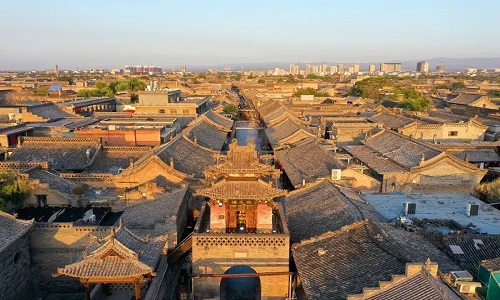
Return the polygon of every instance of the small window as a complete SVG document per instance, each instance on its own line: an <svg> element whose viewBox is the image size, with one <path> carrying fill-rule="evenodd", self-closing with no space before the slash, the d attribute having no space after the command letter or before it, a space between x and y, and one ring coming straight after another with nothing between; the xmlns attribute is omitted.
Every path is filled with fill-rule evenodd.
<svg viewBox="0 0 500 300"><path fill-rule="evenodd" d="M189 109L183 109L183 114L189 114L190 110L189 112Z"/></svg>
<svg viewBox="0 0 500 300"><path fill-rule="evenodd" d="M458 131L449 131L448 134L448 136L458 136Z"/></svg>
<svg viewBox="0 0 500 300"><path fill-rule="evenodd" d="M173 114L177 114L177 110L175 109L170 109L170 113Z"/></svg>
<svg viewBox="0 0 500 300"><path fill-rule="evenodd" d="M160 109L159 108L158 113L164 114L165 113L165 109Z"/></svg>
<svg viewBox="0 0 500 300"><path fill-rule="evenodd" d="M38 206L41 207L46 207L47 205L47 195L35 195L37 200Z"/></svg>

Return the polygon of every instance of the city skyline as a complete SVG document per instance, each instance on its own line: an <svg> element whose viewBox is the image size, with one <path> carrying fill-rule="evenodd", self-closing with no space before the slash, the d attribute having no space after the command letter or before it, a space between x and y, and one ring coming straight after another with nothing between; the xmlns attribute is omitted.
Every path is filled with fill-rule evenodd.
<svg viewBox="0 0 500 300"><path fill-rule="evenodd" d="M32 1L12 2L4 4L0 16L4 20L0 26L4 42L0 44L0 69L38 69L53 68L57 63L67 69L96 67L109 68L130 64L171 66L274 62L318 62L323 61L373 63L401 60L425 60L435 57L494 57L500 55L500 43L491 38L495 34L494 13L500 5L493 1L484 0L479 2L457 1L444 1L437 3L430 1L407 2L387 1L380 2L358 1L354 3L321 1L306 4L299 1L289 1L238 3L223 1L197 4L193 1L136 3L131 1L117 3L92 1L83 3L70 3L59 1L39 3Z"/></svg>

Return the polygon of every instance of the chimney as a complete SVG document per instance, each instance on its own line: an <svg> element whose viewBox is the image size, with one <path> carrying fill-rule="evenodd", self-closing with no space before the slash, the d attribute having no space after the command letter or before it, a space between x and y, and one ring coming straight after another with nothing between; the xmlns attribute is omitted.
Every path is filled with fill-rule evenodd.
<svg viewBox="0 0 500 300"><path fill-rule="evenodd" d="M470 157L469 159L469 153L465 153L465 154L464 158L465 162L469 162Z"/></svg>
<svg viewBox="0 0 500 300"><path fill-rule="evenodd" d="M172 157L170 157L170 165L173 169L174 167L174 158Z"/></svg>
<svg viewBox="0 0 500 300"><path fill-rule="evenodd" d="M424 161L425 163L425 155L426 154L422 153L420 161L420 163L421 165Z"/></svg>

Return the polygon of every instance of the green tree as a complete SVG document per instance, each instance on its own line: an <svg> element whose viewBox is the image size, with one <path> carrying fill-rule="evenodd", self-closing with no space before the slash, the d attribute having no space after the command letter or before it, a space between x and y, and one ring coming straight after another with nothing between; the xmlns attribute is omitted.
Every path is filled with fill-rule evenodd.
<svg viewBox="0 0 500 300"><path fill-rule="evenodd" d="M403 100L399 106L411 111L416 111L425 112L431 109L433 106L432 100L424 96L417 91L413 88L403 87L399 87L395 90L392 98L396 100L402 95Z"/></svg>
<svg viewBox="0 0 500 300"><path fill-rule="evenodd" d="M18 179L15 173L8 171L0 173L0 210L5 211L8 209L9 205L18 205L25 199L30 195L31 191L29 185L25 182Z"/></svg>
<svg viewBox="0 0 500 300"><path fill-rule="evenodd" d="M299 97L302 95L313 95L316 97L329 97L330 95L326 92L322 92L317 90L313 88L307 87L309 88L302 88L293 94L294 97Z"/></svg>
<svg viewBox="0 0 500 300"><path fill-rule="evenodd" d="M463 82L454 82L451 86L451 90L455 90L458 89L463 88L465 87L465 83Z"/></svg>
<svg viewBox="0 0 500 300"><path fill-rule="evenodd" d="M356 82L352 88L348 92L349 95L354 96L373 99L378 99L380 95L382 88L385 87L394 86L394 82L391 78L387 77L371 77L366 79Z"/></svg>
<svg viewBox="0 0 500 300"><path fill-rule="evenodd" d="M42 88L38 88L34 90L34 94L37 95L48 95L48 89L44 87L40 87Z"/></svg>
<svg viewBox="0 0 500 300"><path fill-rule="evenodd" d="M223 111L224 113L229 114L236 114L238 110L238 107L237 106L232 104L227 104L229 105L224 106Z"/></svg>

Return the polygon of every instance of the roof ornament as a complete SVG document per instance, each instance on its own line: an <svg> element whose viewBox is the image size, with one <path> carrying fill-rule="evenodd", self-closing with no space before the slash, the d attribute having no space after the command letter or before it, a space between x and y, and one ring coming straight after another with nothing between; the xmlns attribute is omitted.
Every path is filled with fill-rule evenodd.
<svg viewBox="0 0 500 300"><path fill-rule="evenodd" d="M112 227L112 231L110 236L110 240L112 244L114 244L116 232L116 228L114 227Z"/></svg>

